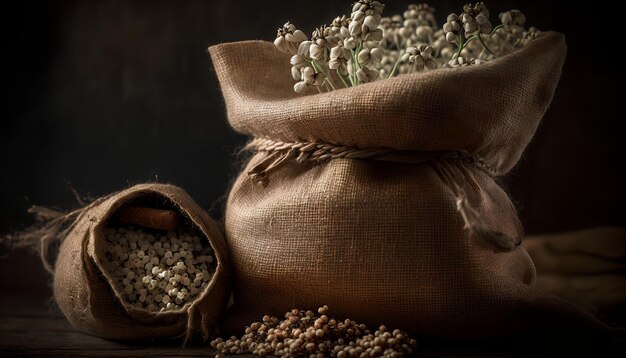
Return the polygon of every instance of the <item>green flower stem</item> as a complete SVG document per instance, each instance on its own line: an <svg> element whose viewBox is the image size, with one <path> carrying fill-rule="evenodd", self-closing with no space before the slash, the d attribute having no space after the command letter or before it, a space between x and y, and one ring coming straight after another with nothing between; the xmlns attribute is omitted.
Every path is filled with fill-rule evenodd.
<svg viewBox="0 0 626 358"><path fill-rule="evenodd" d="M468 39L466 41L464 46L466 46L472 41L478 38L477 37L475 34L474 36L472 36Z"/></svg>
<svg viewBox="0 0 626 358"><path fill-rule="evenodd" d="M460 56L461 52L463 49L465 45L465 43L463 41L463 37L459 32L459 46L454 58L458 58ZM469 40L468 41L469 43Z"/></svg>
<svg viewBox="0 0 626 358"><path fill-rule="evenodd" d="M480 59L482 59L486 51L486 50L484 47L483 49L480 53L478 57Z"/></svg>
<svg viewBox="0 0 626 358"><path fill-rule="evenodd" d="M356 86L356 85L353 75L348 72L348 78L351 84L351 86Z"/></svg>
<svg viewBox="0 0 626 358"><path fill-rule="evenodd" d="M353 75L350 71L349 67L347 65L347 73L348 79L351 85L352 86L356 86ZM350 63L352 60L353 59L350 59Z"/></svg>
<svg viewBox="0 0 626 358"><path fill-rule="evenodd" d="M399 51L402 49L402 42L399 35L397 34L395 34L394 39L398 52Z"/></svg>
<svg viewBox="0 0 626 358"><path fill-rule="evenodd" d="M328 74L324 71L323 66L320 64L315 60L311 60L311 63L314 69L319 72L323 74L325 76L325 80L330 86L333 90L336 90L337 89L331 80Z"/></svg>
<svg viewBox="0 0 626 358"><path fill-rule="evenodd" d="M388 75L388 79L392 78L402 58L403 54L399 54L399 57L391 71L389 77Z"/></svg>
<svg viewBox="0 0 626 358"><path fill-rule="evenodd" d="M328 79L329 78L325 78L324 83L325 87L326 85L327 92L329 92L336 89ZM330 84L330 88L329 86Z"/></svg>
<svg viewBox="0 0 626 358"><path fill-rule="evenodd" d="M353 63L354 79L355 85L359 85L361 83L360 82L356 74L359 68L360 68L358 63L357 54L360 50L359 47L357 47L355 52L354 50L352 54L353 59Z"/></svg>
<svg viewBox="0 0 626 358"><path fill-rule="evenodd" d="M352 73L353 82L355 86L358 85L358 79L356 75L357 69L356 60L356 56L353 50L351 50L352 54Z"/></svg>
<svg viewBox="0 0 626 358"><path fill-rule="evenodd" d="M491 54L495 56L495 54L491 51L482 38L480 31L478 35L478 38L485 49Z"/></svg>
<svg viewBox="0 0 626 358"><path fill-rule="evenodd" d="M334 91L335 89L336 91L337 87L333 82L330 76L330 74L325 71L322 65L316 62L317 65L322 73L326 78L327 81Z"/></svg>
<svg viewBox="0 0 626 358"><path fill-rule="evenodd" d="M462 44L459 48L453 59L459 57L462 51L471 41L475 40L478 36L476 35L472 36L465 41L464 43L462 40L461 34L460 36L459 34L460 40L460 41Z"/></svg>
<svg viewBox="0 0 626 358"><path fill-rule="evenodd" d="M337 69L336 72L338 76L343 83L346 88L351 86L347 83L347 82L343 75L341 73L340 69Z"/></svg>
<svg viewBox="0 0 626 358"><path fill-rule="evenodd" d="M496 26L489 35L489 39L490 38L494 35L497 30L504 28L504 26L505 25L501 24L497 26Z"/></svg>

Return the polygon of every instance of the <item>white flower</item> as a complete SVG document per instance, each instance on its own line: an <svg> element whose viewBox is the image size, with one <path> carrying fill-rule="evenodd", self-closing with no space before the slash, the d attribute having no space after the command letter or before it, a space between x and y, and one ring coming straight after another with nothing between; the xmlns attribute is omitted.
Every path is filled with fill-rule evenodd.
<svg viewBox="0 0 626 358"><path fill-rule="evenodd" d="M347 49L352 50L356 48L357 43L354 37L349 37L343 40L343 46Z"/></svg>
<svg viewBox="0 0 626 358"><path fill-rule="evenodd" d="M371 69L367 67L361 67L356 73L357 78L358 78L361 83L366 83L375 81L379 77L380 73L379 71Z"/></svg>
<svg viewBox="0 0 626 358"><path fill-rule="evenodd" d="M303 55L299 54L294 54L296 55L293 55L290 61L291 65L297 68L301 68L304 67L305 63L305 58Z"/></svg>
<svg viewBox="0 0 626 358"><path fill-rule="evenodd" d="M405 39L410 39L411 37L415 32L415 31L412 27L408 26L402 26L404 27L400 28L398 32L400 36L401 36Z"/></svg>
<svg viewBox="0 0 626 358"><path fill-rule="evenodd" d="M456 14L452 13L452 14L448 15L446 23L443 26L443 30L446 36L446 40L450 43L458 43L458 36L460 35L461 27L461 22Z"/></svg>
<svg viewBox="0 0 626 358"><path fill-rule="evenodd" d="M430 41L429 37L434 32L433 28L437 27L434 15L435 9L426 4L411 4L404 13L403 27L399 30L401 35L407 44L414 44L420 41Z"/></svg>
<svg viewBox="0 0 626 358"><path fill-rule="evenodd" d="M421 25L417 27L415 32L418 37L423 38L430 36L433 34L433 28L429 26Z"/></svg>
<svg viewBox="0 0 626 358"><path fill-rule="evenodd" d="M306 82L302 81L301 82L297 82L294 86L294 91L299 94L303 94L305 93L309 90L309 86Z"/></svg>
<svg viewBox="0 0 626 358"><path fill-rule="evenodd" d="M309 56L310 48L313 43L312 41L306 40L308 41L304 41L299 45L297 53L303 56Z"/></svg>
<svg viewBox="0 0 626 358"><path fill-rule="evenodd" d="M377 29L380 25L381 21L382 18L380 14L376 14L372 15L369 15L365 17L364 21L364 25L368 27L370 29L368 30L373 30Z"/></svg>
<svg viewBox="0 0 626 358"><path fill-rule="evenodd" d="M405 20L404 25L406 27L410 27L414 29L420 26L425 26L433 28L437 27L436 19L434 15L435 9L427 4L410 4L408 8L403 14Z"/></svg>
<svg viewBox="0 0 626 358"><path fill-rule="evenodd" d="M383 30L381 29L375 29L367 32L367 33L363 39L365 41L376 41L378 42L382 40L383 38Z"/></svg>
<svg viewBox="0 0 626 358"><path fill-rule="evenodd" d="M512 10L502 13L498 14L501 21L504 26L521 26L525 23L526 19L525 15L520 11L518 10Z"/></svg>
<svg viewBox="0 0 626 358"><path fill-rule="evenodd" d="M314 43L310 46L310 57L315 60L322 61L326 60L325 59L325 48L324 46L320 46Z"/></svg>
<svg viewBox="0 0 626 358"><path fill-rule="evenodd" d="M443 47L440 52L441 55L441 59L446 60L451 58L455 53L455 51L450 47Z"/></svg>
<svg viewBox="0 0 626 358"><path fill-rule="evenodd" d="M293 56L292 57L290 61L290 62L292 66L291 71L292 77L296 80L301 80L302 75L301 70L302 68L306 66L306 60L304 56L305 55L297 54Z"/></svg>
<svg viewBox="0 0 626 358"><path fill-rule="evenodd" d="M523 32L523 37L521 41L521 45L524 46L529 42L541 36L543 33L536 28L535 27L531 27L528 31Z"/></svg>
<svg viewBox="0 0 626 358"><path fill-rule="evenodd" d="M466 13L465 13L463 14L462 15L462 21L464 26L464 30L467 38L468 36L469 38L468 34L470 34L478 30L478 26L474 18L470 15Z"/></svg>
<svg viewBox="0 0 626 358"><path fill-rule="evenodd" d="M473 65L478 65L484 63L485 61L478 59L469 59L469 60L461 56L454 58L451 60L446 64L444 64L443 68L450 68L463 67Z"/></svg>
<svg viewBox="0 0 626 358"><path fill-rule="evenodd" d="M327 25L323 25L314 31L312 35L311 40L318 44L320 46L325 46L334 47L339 41L339 39L333 35L332 28L325 26Z"/></svg>
<svg viewBox="0 0 626 358"><path fill-rule="evenodd" d="M484 34L489 34L492 29L492 25L489 19L489 12L487 8L482 1L473 6L469 5L464 5L464 12L462 15L461 20L463 24L465 32L465 37L468 38L473 34L478 31Z"/></svg>
<svg viewBox="0 0 626 358"><path fill-rule="evenodd" d="M381 28L383 32L384 37L383 38L384 43L382 45L385 49L391 45L396 43L398 38L398 34L402 27L402 19L398 14L390 18L386 17L381 19Z"/></svg>
<svg viewBox="0 0 626 358"><path fill-rule="evenodd" d="M487 16L484 14L478 14L475 19L476 22L480 31L484 34L488 34L492 32L493 27Z"/></svg>
<svg viewBox="0 0 626 358"><path fill-rule="evenodd" d="M360 11L368 15L373 14L382 14L384 9L385 5L376 0L359 0L354 3L352 10L352 14L353 13Z"/></svg>
<svg viewBox="0 0 626 358"><path fill-rule="evenodd" d="M339 43L339 39L332 35L332 29L324 25L314 31L311 38L312 42L309 49L310 57L318 61L327 61L328 56L330 49L335 46Z"/></svg>
<svg viewBox="0 0 626 358"><path fill-rule="evenodd" d="M437 28L434 9L426 4L410 5L404 14L382 18L384 6L379 0L355 0L350 15L337 17L327 26L322 26L313 32L310 40L290 23L285 24L279 31L275 43L280 50L291 54L291 75L297 82L294 86L295 92L304 93L315 87L324 87L324 91L357 84L375 81L380 77L384 78L444 67L449 68L479 64L510 53L521 47L539 35L535 29L524 31L525 16L518 10L505 11L499 15L502 25L494 34L489 11L483 2L465 5L461 13L451 13L441 28ZM335 69L335 76L325 77Z"/></svg>
<svg viewBox="0 0 626 358"><path fill-rule="evenodd" d="M351 21L348 26L348 29L351 36L358 37L362 34L365 34L363 40L368 40L365 36L369 33L378 30L380 30L381 34L370 35L369 40L373 40L373 38L378 38L382 39L382 31L383 30L378 29L381 23L384 5L378 1L374 0L358 0L353 6L351 17Z"/></svg>
<svg viewBox="0 0 626 358"><path fill-rule="evenodd" d="M335 47L332 48L330 54L329 69L341 70L342 73L347 74L347 65L351 58L351 51L342 46L341 42Z"/></svg>
<svg viewBox="0 0 626 358"><path fill-rule="evenodd" d="M371 49L364 49L359 52L358 57L359 64L372 67L378 65L380 65L382 58L384 54L383 50L379 48L375 48Z"/></svg>
<svg viewBox="0 0 626 358"><path fill-rule="evenodd" d="M316 73L315 69L310 66L306 66L308 67L304 67L301 71L301 81L306 83L310 85L312 85L315 83Z"/></svg>
<svg viewBox="0 0 626 358"><path fill-rule="evenodd" d="M471 11L472 11L474 15L483 14L487 17L489 17L489 11L484 2L477 2L474 6ZM465 5L464 10L468 9L466 8L471 8L471 5Z"/></svg>
<svg viewBox="0 0 626 358"><path fill-rule="evenodd" d="M383 57L381 61L381 65L384 66L393 66L396 62L397 61L399 56L399 52L397 51L387 51Z"/></svg>
<svg viewBox="0 0 626 358"><path fill-rule="evenodd" d="M344 15L343 16L335 18L331 24L330 27L333 35L341 40L342 40L350 36L350 33L348 29L351 19Z"/></svg>
<svg viewBox="0 0 626 358"><path fill-rule="evenodd" d="M301 31L296 29L294 25L289 22L287 22L283 27L278 29L276 38L274 42L275 46L282 52L293 54L297 53L299 45L304 41L308 40L307 36Z"/></svg>
<svg viewBox="0 0 626 358"><path fill-rule="evenodd" d="M294 80L300 81L302 76L300 69L294 66L292 66L291 69L291 74Z"/></svg>
<svg viewBox="0 0 626 358"><path fill-rule="evenodd" d="M365 12L358 10L354 12L353 12L351 16L352 22L362 23L366 16Z"/></svg>
<svg viewBox="0 0 626 358"><path fill-rule="evenodd" d="M433 50L431 46L425 45L423 44L418 47L409 47L406 51L402 58L405 62L408 61L409 63L414 65L416 71L421 71L425 69L431 70L436 68L436 63L432 56Z"/></svg>
<svg viewBox="0 0 626 358"><path fill-rule="evenodd" d="M322 73L317 73L312 67L308 66L303 68L300 72L301 72L301 81L296 83L294 86L294 91L299 94L303 94L307 92L312 86L321 86L324 82L324 77Z"/></svg>
<svg viewBox="0 0 626 358"><path fill-rule="evenodd" d="M353 20L349 25L349 31L350 35L354 37L358 37L361 34L362 30L362 23Z"/></svg>

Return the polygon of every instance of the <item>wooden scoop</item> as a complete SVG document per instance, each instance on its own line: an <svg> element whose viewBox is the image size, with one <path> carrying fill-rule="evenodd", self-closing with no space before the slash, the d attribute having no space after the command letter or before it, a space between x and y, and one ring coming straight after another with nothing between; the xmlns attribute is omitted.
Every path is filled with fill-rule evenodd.
<svg viewBox="0 0 626 358"><path fill-rule="evenodd" d="M162 230L173 231L177 229L179 225L179 217L178 213L172 210L168 210L130 206L123 206L118 212L118 218L121 223L136 225L146 228Z"/></svg>

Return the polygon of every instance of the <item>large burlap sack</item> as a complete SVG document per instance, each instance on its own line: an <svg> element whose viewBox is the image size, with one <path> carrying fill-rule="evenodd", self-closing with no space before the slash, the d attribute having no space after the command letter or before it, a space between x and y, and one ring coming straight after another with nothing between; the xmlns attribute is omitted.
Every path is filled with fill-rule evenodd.
<svg viewBox="0 0 626 358"><path fill-rule="evenodd" d="M230 294L226 265L227 261L227 250L219 224L214 221L189 196L185 191L173 185L159 184L140 184L96 200L84 208L65 215L58 215L40 208L36 212L51 219L47 226L30 235L41 235L42 259L54 277L54 296L59 307L74 327L85 332L109 339L140 340L178 337L201 332L206 336L217 327L219 317L224 310ZM194 228L207 239L217 261L216 271L210 282L196 298L179 310L152 312L134 307L123 301L111 275L105 268L105 232L109 222L113 220L118 209L128 203L144 203L177 211L186 224ZM50 251L60 239L62 241L56 255Z"/></svg>
<svg viewBox="0 0 626 358"><path fill-rule="evenodd" d="M519 243L523 230L511 201L493 179L510 171L533 136L552 98L566 53L564 37L557 33L547 33L515 53L481 65L413 74L321 94L302 96L293 93L287 55L278 52L271 43L256 41L222 44L208 48L224 95L230 124L239 132L255 137L248 147L257 151L231 189L226 208L226 233L235 275L234 299L229 326L239 327L266 314L279 314L290 308L313 308L327 303L335 315L373 324L385 323L417 335L449 339L466 339L507 335L544 328L548 331L585 327L585 332L606 332L606 327L580 308L534 289L535 270L531 259Z"/></svg>

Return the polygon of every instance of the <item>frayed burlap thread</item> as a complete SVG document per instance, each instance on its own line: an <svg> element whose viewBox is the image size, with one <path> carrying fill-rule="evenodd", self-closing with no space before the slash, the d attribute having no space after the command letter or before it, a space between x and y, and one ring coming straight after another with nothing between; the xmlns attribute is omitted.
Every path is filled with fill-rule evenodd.
<svg viewBox="0 0 626 358"><path fill-rule="evenodd" d="M226 234L233 265L235 306L231 309L227 327L236 330L266 314L278 315L293 307L314 308L327 303L336 317L345 317L375 325L385 323L421 337L459 340L513 336L521 332L572 331L606 333L608 328L580 308L535 289L536 272L530 256L517 244L524 233L512 203L493 178L505 174L517 163L549 105L559 79L566 51L563 35L549 32L512 54L481 65L411 74L326 93L301 96L293 93L288 56L277 51L271 43L256 41L222 44L208 48L224 95L230 125L237 131L253 137L253 149L258 150L233 185L226 205ZM459 152L477 160L484 168L442 155ZM408 156L414 160L374 160L376 156ZM332 156L333 146L339 152L356 153L354 158ZM496 242L504 243L502 250L493 250ZM415 160L414 153L427 154L420 160ZM514 240L502 240L498 233Z"/></svg>

